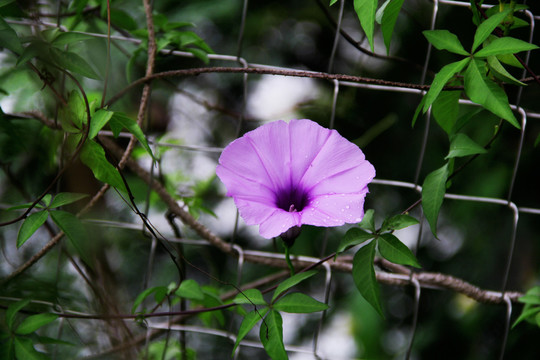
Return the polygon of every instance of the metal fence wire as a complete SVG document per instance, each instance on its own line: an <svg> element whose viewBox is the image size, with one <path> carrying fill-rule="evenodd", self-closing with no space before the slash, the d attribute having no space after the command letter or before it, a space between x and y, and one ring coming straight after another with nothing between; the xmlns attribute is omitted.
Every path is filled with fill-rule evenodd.
<svg viewBox="0 0 540 360"><path fill-rule="evenodd" d="M517 279L513 274L524 266L521 257L524 252L530 252L526 260L535 264L539 258L533 241L540 209L536 190L532 189L528 198L520 187L533 181L520 181L520 177L536 177L533 142L539 128L540 108L522 102L528 91L537 92L532 85L510 94L511 105L521 124L521 130L508 130L510 147L504 149L504 154L489 158L493 163L483 165L465 175L466 181L486 181L486 191L479 193L454 193L452 187L445 196L440 223L440 240L435 240L424 221L399 235L416 252L424 268L417 271L397 269L404 272L386 272L382 263L376 277L381 283L400 286L382 286L382 300L390 313L388 321L396 321L380 342L386 342L389 354L398 358L421 358L415 348L429 342L429 329L422 326L428 316L435 316L434 307L455 307L457 313L470 310L495 320L485 323L494 328L473 330L493 334L485 348L476 352L485 358L514 358L507 352L512 324L520 310L516 299L532 284L531 277ZM315 93L306 103L320 102L315 110L328 115L326 126L338 129L345 116L339 106L365 98L361 106L367 112L386 116L392 109L371 110L370 98L380 96L392 103L406 103L410 113L399 115L398 121L410 124L414 111L431 80L430 69L437 71L441 55L422 38L417 39L425 45L425 53L414 61L423 62L417 87L390 81L365 82L354 76L359 73L373 74L352 64L357 60L365 67L382 67L398 55L363 54L357 48L366 46L351 1L340 0L332 7L322 4L329 17L322 20L332 24L335 30L327 48L326 68L316 71L280 64L288 62L272 58L272 49L267 49L267 60L265 64L251 62L249 56L254 51L246 48L246 29L248 23L259 21L265 6L244 0L239 11L238 28L227 32L237 34L236 47L228 46L230 54L209 54L209 74L192 78L189 66L185 70L186 79L175 90L175 105L168 104L181 119L179 134L187 127L198 127L203 135L181 143L146 132L150 144L155 151L164 154L160 164L142 158L138 163L141 169L158 182L171 166L178 171L191 169L195 175L202 161L214 167L224 144L261 122L251 112L250 99L254 98L262 79L308 78ZM385 134L394 122L378 130L366 125L374 139L366 142L366 153L386 150L388 162L376 164L378 174L371 185L366 206L381 211L402 211L407 202L420 198L422 179L438 164L428 155L442 153L440 132L429 111L404 133L405 140L400 144L385 144ZM351 332L344 334L331 327L340 312L335 307L343 293L335 293L344 283L354 286L341 272L350 270L323 262L321 274L309 289L316 298L330 305L330 311L296 320L286 317L284 325L287 353L294 359L338 359L338 336L353 338ZM239 237L257 235L244 225L238 215L231 215L232 199L223 199L224 212L215 209L219 217L226 212L230 224L224 225L208 216L202 216L200 221L217 234L224 234L235 255L236 284L240 287L252 279L248 263L271 264L274 259L285 259L283 254L255 241L238 241ZM147 342L163 333L183 333L189 347L204 348L208 342L225 348L223 359L230 356L231 345L236 341L238 323L218 329L187 322L176 322L174 317L145 320ZM429 24L429 29L438 29L438 23L448 24L447 14L469 9L471 2L440 0L419 0L405 3L428 19L414 19L395 31L402 31L414 21ZM188 260L200 265L195 255L213 251L217 242L201 237L186 226L175 236L168 237L171 243L183 245L184 253L194 255ZM210 76L234 78L241 90L235 89L243 98L234 109L216 105L212 99L227 97L218 86L214 88ZM462 242L472 240L465 232L474 233L484 217L496 217L500 228L492 244L478 244L475 248ZM139 220L105 219L94 216L85 221L112 231L146 231ZM160 270L158 241L154 238L149 246L144 287L150 286ZM247 336L240 344L233 358L251 358L264 356L263 347L256 337ZM470 265L466 269L440 266L436 260L450 261L464 245L470 250ZM296 255L296 260L305 265L316 264L330 252L332 234L326 231L319 256ZM101 346L97 350L89 344L83 354L89 358L110 357L123 346ZM473 217L464 227L455 228L453 222L463 218L456 211L456 203L467 204ZM162 215L149 208L150 190L145 214L158 230L169 228ZM535 37L535 21L540 17L525 9L522 14L530 24L525 35L532 44ZM190 64L195 55L188 52L163 50L178 63ZM212 135L214 113L227 120L225 135ZM489 184L490 176L480 173L489 169L504 173L505 184ZM294 30L295 26L310 27L309 21L291 20L285 13L282 25ZM487 262L479 255L483 247L496 246L496 259ZM397 165L402 156L416 159L414 169L402 169ZM113 34L112 40L119 44L138 42L132 38ZM302 326L308 326L314 335L310 341L294 332L302 333ZM304 50L321 51L313 40L302 39L310 42ZM330 87L330 100L314 89ZM391 197L398 199L395 206L378 204ZM392 305L402 309L406 315L392 315ZM207 277L188 268L187 272L208 282ZM285 91L278 86L294 86L289 83L276 81L277 92ZM416 207L411 214L423 220L420 208ZM354 321L367 324L367 320L355 313ZM185 168L174 167L171 162L185 162ZM152 93L152 101L159 102L160 92ZM333 338L334 347L325 343L325 337ZM477 106L464 98L460 104ZM109 194L112 202L119 202L115 194ZM238 75L221 75L220 72L234 72ZM279 46L280 39L267 42ZM102 131L101 135L110 137L113 133ZM339 326L361 326L343 322ZM376 48L376 54L384 53L384 49ZM350 75L343 74L343 69L349 69ZM441 352L439 358L450 358ZM460 316L456 315L455 322L460 323ZM354 60L343 62L350 55ZM448 326L463 328L464 324ZM338 335L328 334L329 328ZM507 195L491 197L493 193ZM443 274L439 270L456 272Z"/></svg>

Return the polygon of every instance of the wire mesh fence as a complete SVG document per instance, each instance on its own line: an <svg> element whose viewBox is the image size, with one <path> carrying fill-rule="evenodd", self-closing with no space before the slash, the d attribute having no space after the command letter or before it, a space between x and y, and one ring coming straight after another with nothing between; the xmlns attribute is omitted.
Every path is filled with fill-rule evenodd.
<svg viewBox="0 0 540 360"><path fill-rule="evenodd" d="M224 54L207 54L209 66L201 66L196 53L162 48L160 70L147 72L145 78L109 92L108 104L112 106L145 85L150 107L145 135L158 160L136 153L137 160L123 160L136 180L128 179L137 190L138 206L133 216L121 213L129 208L117 193L107 193L107 205L113 213L94 211L83 220L102 234L133 236L138 248L137 261L108 251L109 261L123 261L112 269L130 285L144 281L137 294L174 270L172 262L160 249L161 233L185 255L184 272L203 282L211 282L227 290L222 299L236 296L235 285L243 289L271 284L287 276L286 270L269 275L269 269L286 268L285 257L276 247L259 241L255 230L245 225L221 187L208 213L200 206L197 221L184 209L193 207L193 190L181 183L200 183L211 178L224 144L266 120L311 115L328 127L363 135L354 141L376 160L377 176L372 183L366 206L384 214L409 210L421 223L400 232L398 237L416 252L423 268L418 271L377 260L377 280L384 285L382 297L389 319L372 320L372 310L351 293L352 282L346 276L353 270L350 252L335 262L327 258L344 230L306 230L304 241L316 240L316 244L299 248L293 259L298 267L319 266L322 272L306 289L331 309L316 315L284 317L285 348L291 358L350 358L358 356L417 358L464 356L470 358L510 358L508 347L517 348L538 332L530 327L512 338L511 325L518 315L517 300L537 278L538 249L535 244L536 217L539 212L534 142L540 116L535 85L510 92L510 104L521 125L521 130L506 130L507 139L465 170L446 194L439 222L439 240L432 235L416 200L421 197L423 178L443 159L446 145L429 111L412 128L409 124L422 97L429 88L429 80L445 60L421 36L420 30L462 26L462 12L469 12L470 2L434 0L409 2L394 37L403 32L405 41L418 38L413 65L398 57L409 44L397 41L391 56L376 47L374 53L365 49L367 41L360 30L351 2L341 0L331 8L317 1L322 10L304 13L305 8L315 8L315 2L292 4L291 13L273 12L269 19L261 15L269 6L246 1L233 7L237 15L233 30L220 28L193 11L187 13L203 24L203 32L223 42ZM238 319L218 327L208 320L191 323L184 309L171 304L160 307L168 316L144 319L144 331L134 325L135 315L128 325L112 324L130 335L115 335L119 343L94 335L107 326L90 312L61 307L59 299L41 302L77 319L62 318L78 333L82 351L78 354L90 358L113 357L127 349L147 348L156 339L173 336L197 351L198 358L229 357L238 335ZM2 276L6 282L30 272L41 272L40 262L55 263L43 256L60 241L55 235L35 247L30 254L16 251L8 244L15 228L2 232L3 254ZM433 339L429 333L439 306L455 317L448 339ZM106 284L83 278L105 270L77 268L77 258L57 268L70 272L81 289L93 284L108 289ZM475 313L488 320L470 326L471 339L459 339L459 345L469 342L469 351L443 350ZM263 344L248 337L240 342L233 358L263 357ZM375 352L363 330L338 333L339 327L382 327L386 330L375 330L382 352ZM119 161L124 151L108 141L115 135L121 140L131 138L131 133L101 131L102 142ZM536 15L533 8L521 12L529 24L522 37L534 44ZM120 33L109 37L119 49L145 42ZM362 309L364 314L350 310L346 320L340 319L341 296ZM55 29L60 23L11 20L12 25ZM356 346L339 348L340 341L357 336ZM124 273L128 262L135 270L137 280ZM6 303L23 298L5 294L1 299ZM284 55L275 49L281 46L293 46ZM90 37L107 37L107 33L87 32ZM381 73L399 79L395 82L378 77ZM226 255L220 266L212 264L213 259ZM459 100L463 106L478 106L467 99ZM115 322L113 310L102 318ZM525 61L533 69L537 68L526 53ZM280 82L275 79L302 79L298 82ZM523 354L532 354L534 346L528 345ZM169 117L167 124L160 124L158 119ZM15 205L3 199L5 209ZM296 54L292 60L277 57ZM366 115L345 113L362 110ZM264 85L270 83L273 89L264 91ZM439 328L433 336L445 336ZM121 297L134 296L127 290ZM306 19L293 18L299 13Z"/></svg>

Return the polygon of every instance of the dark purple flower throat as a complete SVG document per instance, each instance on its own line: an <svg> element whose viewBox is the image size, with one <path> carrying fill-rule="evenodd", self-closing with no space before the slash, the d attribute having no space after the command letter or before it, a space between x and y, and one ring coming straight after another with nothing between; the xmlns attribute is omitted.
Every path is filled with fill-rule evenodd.
<svg viewBox="0 0 540 360"><path fill-rule="evenodd" d="M302 189L292 187L288 189L284 189L280 191L276 194L276 206L279 208L288 212L298 212L302 211L309 201L307 193Z"/></svg>

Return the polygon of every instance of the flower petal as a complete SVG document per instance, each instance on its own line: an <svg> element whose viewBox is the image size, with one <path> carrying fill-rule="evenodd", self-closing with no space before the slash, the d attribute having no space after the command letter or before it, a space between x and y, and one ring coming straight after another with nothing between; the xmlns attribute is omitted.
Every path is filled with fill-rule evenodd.
<svg viewBox="0 0 540 360"><path fill-rule="evenodd" d="M343 138L336 130L331 130L331 134L310 165L302 178L301 182L304 187L309 189L329 177L340 173L346 170L354 168L366 161L363 152L354 144ZM340 192L338 188L334 192Z"/></svg>
<svg viewBox="0 0 540 360"><path fill-rule="evenodd" d="M291 120L289 124L290 142L291 156L291 183L298 184L314 160L325 145L331 134L331 131L310 120L303 119L301 120Z"/></svg>
<svg viewBox="0 0 540 360"><path fill-rule="evenodd" d="M240 173L234 172L224 165L217 166L216 172L220 179L226 186L228 196L240 196L246 200L252 199L251 200L264 203L269 205L275 203L275 193L265 183L260 180L252 180L244 176Z"/></svg>
<svg viewBox="0 0 540 360"><path fill-rule="evenodd" d="M360 164L354 167L327 177L312 187L309 191L310 196L315 196L327 194L344 193L358 193L363 192L367 185L367 184L371 182L375 175L375 169L368 161L362 161Z"/></svg>
<svg viewBox="0 0 540 360"><path fill-rule="evenodd" d="M328 227L329 226L338 226L347 223L357 223L361 221L364 215L364 202L367 191L367 186L363 192L352 194L345 194L323 195L318 196L313 199L308 207L302 211L301 218L303 224Z"/></svg>
<svg viewBox="0 0 540 360"><path fill-rule="evenodd" d="M235 197L234 199L235 203L238 208L240 214L248 226L249 225L257 225L265 221L275 213L280 210L274 206L270 206L264 203L251 200L247 200L241 197Z"/></svg>
<svg viewBox="0 0 540 360"><path fill-rule="evenodd" d="M290 188L291 182L290 176L291 160L289 126L286 122L281 120L264 125L248 133L244 136L249 142L265 169L268 178L273 185L273 189L277 191Z"/></svg>
<svg viewBox="0 0 540 360"><path fill-rule="evenodd" d="M287 212L283 210L279 209L259 225L259 231L260 235L266 238L270 238L278 236L292 227L301 225L300 213L291 212Z"/></svg>
<svg viewBox="0 0 540 360"><path fill-rule="evenodd" d="M226 172L221 170L222 167L228 169L228 174L235 174L251 181L256 182L273 190L273 184L268 176L266 168L259 158L258 154L255 152L248 139L244 136L235 140L224 149L219 159L219 164L216 170L217 174L223 182L227 188L229 197L237 195L229 189L229 181L235 176L225 176L225 178L221 178L221 175Z"/></svg>

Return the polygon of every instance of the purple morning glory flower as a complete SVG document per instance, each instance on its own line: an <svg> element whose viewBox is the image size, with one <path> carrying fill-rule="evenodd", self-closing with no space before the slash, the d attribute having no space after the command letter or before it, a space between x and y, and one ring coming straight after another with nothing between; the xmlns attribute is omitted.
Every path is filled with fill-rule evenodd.
<svg viewBox="0 0 540 360"><path fill-rule="evenodd" d="M375 170L358 147L341 136L337 131L323 128L312 120L296 120L271 122L245 134L228 145L221 154L216 172L226 187L228 196L232 196L241 216L248 225L258 225L261 236L268 238L276 237L293 227L299 227L304 224L327 227L360 222L364 215L364 200L368 190L367 185L375 177Z"/></svg>

